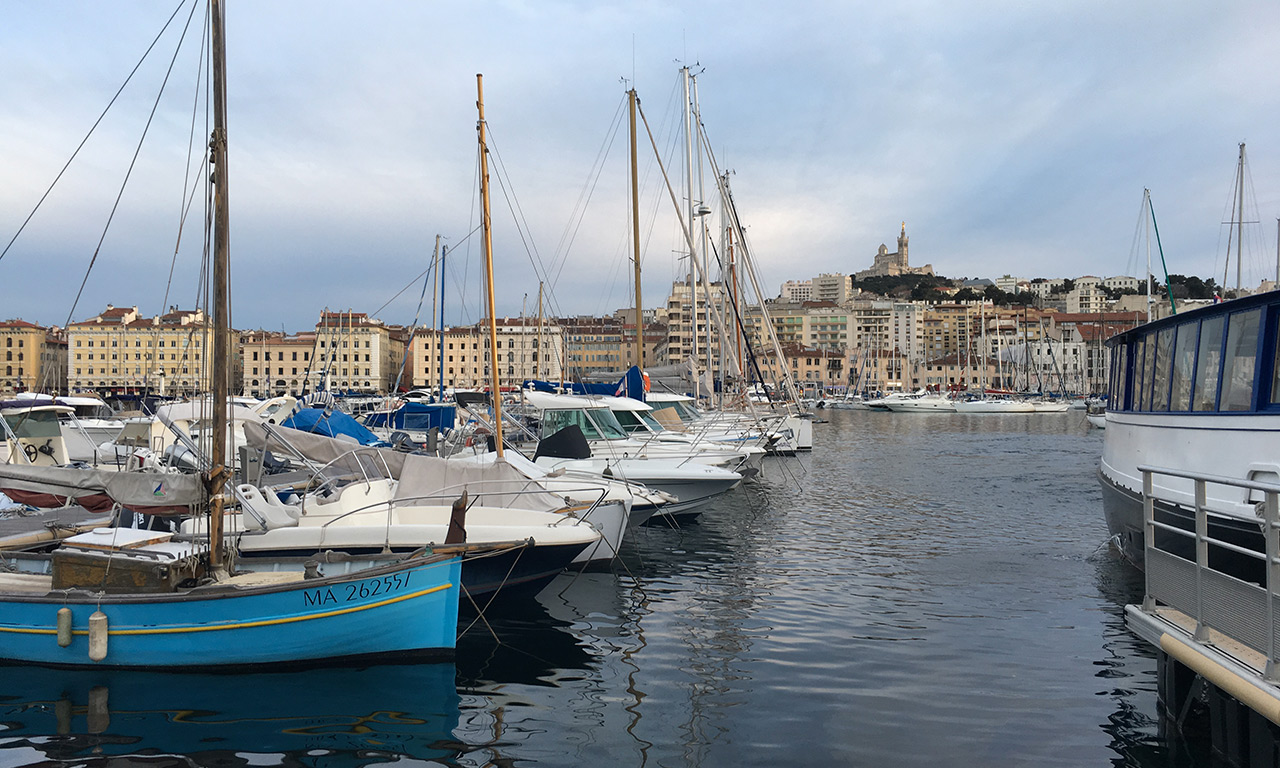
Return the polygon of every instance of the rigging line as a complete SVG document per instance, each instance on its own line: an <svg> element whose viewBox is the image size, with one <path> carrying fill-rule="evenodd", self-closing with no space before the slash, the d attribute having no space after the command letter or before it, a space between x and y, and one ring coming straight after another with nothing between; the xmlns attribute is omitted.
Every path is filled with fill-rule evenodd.
<svg viewBox="0 0 1280 768"><path fill-rule="evenodd" d="M193 3L192 9L172 57L144 128L117 195L97 246L92 257L79 290L68 314L67 325L69 325L95 263L131 176L170 77L196 9L197 5Z"/></svg>
<svg viewBox="0 0 1280 768"><path fill-rule="evenodd" d="M35 206L0 254L0 261L5 256L78 155L117 100L161 38L187 0L181 0L162 28L106 106Z"/></svg>
<svg viewBox="0 0 1280 768"><path fill-rule="evenodd" d="M488 131L489 141L489 153L496 160L495 175L516 225L516 228L527 255L531 255L531 261L537 260L534 265L535 274L540 267L546 275L546 269L537 250L536 244L532 244L532 235L529 231L527 219L524 215L518 200L514 198L514 192L510 187L510 178L498 149L496 140L493 136L492 128L490 126Z"/></svg>
<svg viewBox="0 0 1280 768"><path fill-rule="evenodd" d="M196 78L196 87L193 94L191 127L189 131L187 158L185 165L189 173L183 184L183 203L180 208L177 234L162 306L167 307L179 250L181 246L183 231L200 187L199 183L192 183L190 173L195 142L197 117L199 109L201 91L200 86L203 77L205 57L211 29L210 17L212 6L208 4L206 12L201 41L200 53L197 59L199 63ZM202 151L198 179L208 179L208 153ZM209 114L206 83L205 133L208 133Z"/></svg>
<svg viewBox="0 0 1280 768"><path fill-rule="evenodd" d="M376 316L389 306L405 292L420 280L434 268L438 258L432 261L428 267L412 279L393 296L371 314L371 316ZM478 228L469 233L459 241L460 245L476 233Z"/></svg>
<svg viewBox="0 0 1280 768"><path fill-rule="evenodd" d="M604 163L615 140L622 121L626 100L625 96L620 102L591 167L585 182L560 238L552 257L552 269L558 257L562 260L560 269L567 260L572 244L581 225L581 220L585 218L586 208L603 173ZM572 226L575 219L579 222L577 227Z"/></svg>

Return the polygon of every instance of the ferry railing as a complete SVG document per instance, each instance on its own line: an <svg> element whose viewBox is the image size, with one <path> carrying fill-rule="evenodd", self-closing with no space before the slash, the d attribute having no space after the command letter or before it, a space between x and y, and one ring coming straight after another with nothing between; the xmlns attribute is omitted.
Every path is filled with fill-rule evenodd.
<svg viewBox="0 0 1280 768"><path fill-rule="evenodd" d="M1158 602L1176 609L1195 620L1194 641L1208 642L1211 628L1265 656L1264 678L1269 682L1280 683L1276 618L1280 615L1280 491L1280 484L1142 465L1143 486L1144 548L1146 587L1143 610L1154 614ZM1263 493L1263 500L1255 505L1263 545L1260 551L1211 535L1207 491L1208 485L1218 485ZM1193 483L1194 531L1157 519L1157 510L1171 509L1168 500L1156 497L1153 478L1158 475L1189 480ZM1194 541L1194 560L1170 551L1168 542ZM1216 548L1218 557L1232 563L1233 574L1210 565L1211 548ZM1173 536L1161 547L1156 532L1164 532ZM1261 562L1261 569L1248 569L1248 562ZM1215 520L1226 520L1224 516L1214 515ZM1254 582L1255 570L1261 576Z"/></svg>

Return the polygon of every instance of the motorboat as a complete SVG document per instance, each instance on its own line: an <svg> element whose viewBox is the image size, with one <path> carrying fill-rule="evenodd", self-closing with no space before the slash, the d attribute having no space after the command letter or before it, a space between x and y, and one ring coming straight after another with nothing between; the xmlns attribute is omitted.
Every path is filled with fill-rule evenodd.
<svg viewBox="0 0 1280 768"><path fill-rule="evenodd" d="M535 411L540 430L539 437L544 438L570 425L578 426L590 446L592 455L599 458L620 459L671 460L679 463L703 464L737 473L756 471L763 456L763 450L721 443L691 443L683 440L670 442L652 439L636 439L620 423L607 402L600 396L555 394L529 390L522 393L523 402Z"/></svg>
<svg viewBox="0 0 1280 768"><path fill-rule="evenodd" d="M991 397L955 401L954 406L956 413L969 414L1017 414L1034 413L1036 409L1034 404L1026 401L1003 397Z"/></svg>
<svg viewBox="0 0 1280 768"><path fill-rule="evenodd" d="M955 402L945 395L935 393L913 398L886 400L884 404L891 411L896 413L911 412L952 413L956 411Z"/></svg>

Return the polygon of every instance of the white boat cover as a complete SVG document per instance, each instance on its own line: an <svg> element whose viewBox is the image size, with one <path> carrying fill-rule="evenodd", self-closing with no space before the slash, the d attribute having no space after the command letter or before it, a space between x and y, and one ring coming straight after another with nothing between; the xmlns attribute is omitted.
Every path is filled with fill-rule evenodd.
<svg viewBox="0 0 1280 768"><path fill-rule="evenodd" d="M532 480L503 460L498 459L496 453L476 457L465 461L445 459L428 456L405 454L404 466L394 497L397 502L418 498L422 498L430 503L440 503L447 498L459 496L465 488L471 501L490 507L518 508L549 512L564 508L566 504L565 500L542 489L537 480Z"/></svg>

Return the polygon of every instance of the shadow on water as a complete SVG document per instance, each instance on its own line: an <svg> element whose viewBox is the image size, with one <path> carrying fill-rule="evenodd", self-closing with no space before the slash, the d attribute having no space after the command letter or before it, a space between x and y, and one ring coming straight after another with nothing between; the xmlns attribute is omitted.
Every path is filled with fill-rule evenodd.
<svg viewBox="0 0 1280 768"><path fill-rule="evenodd" d="M42 762L135 765L179 762L204 765L364 766L388 762L399 756L448 764L466 748L454 741L453 732L460 716L454 664L435 663L354 668L322 668L280 673L220 674L170 673L117 670L63 670L34 667L0 667L0 765L28 765Z"/></svg>

